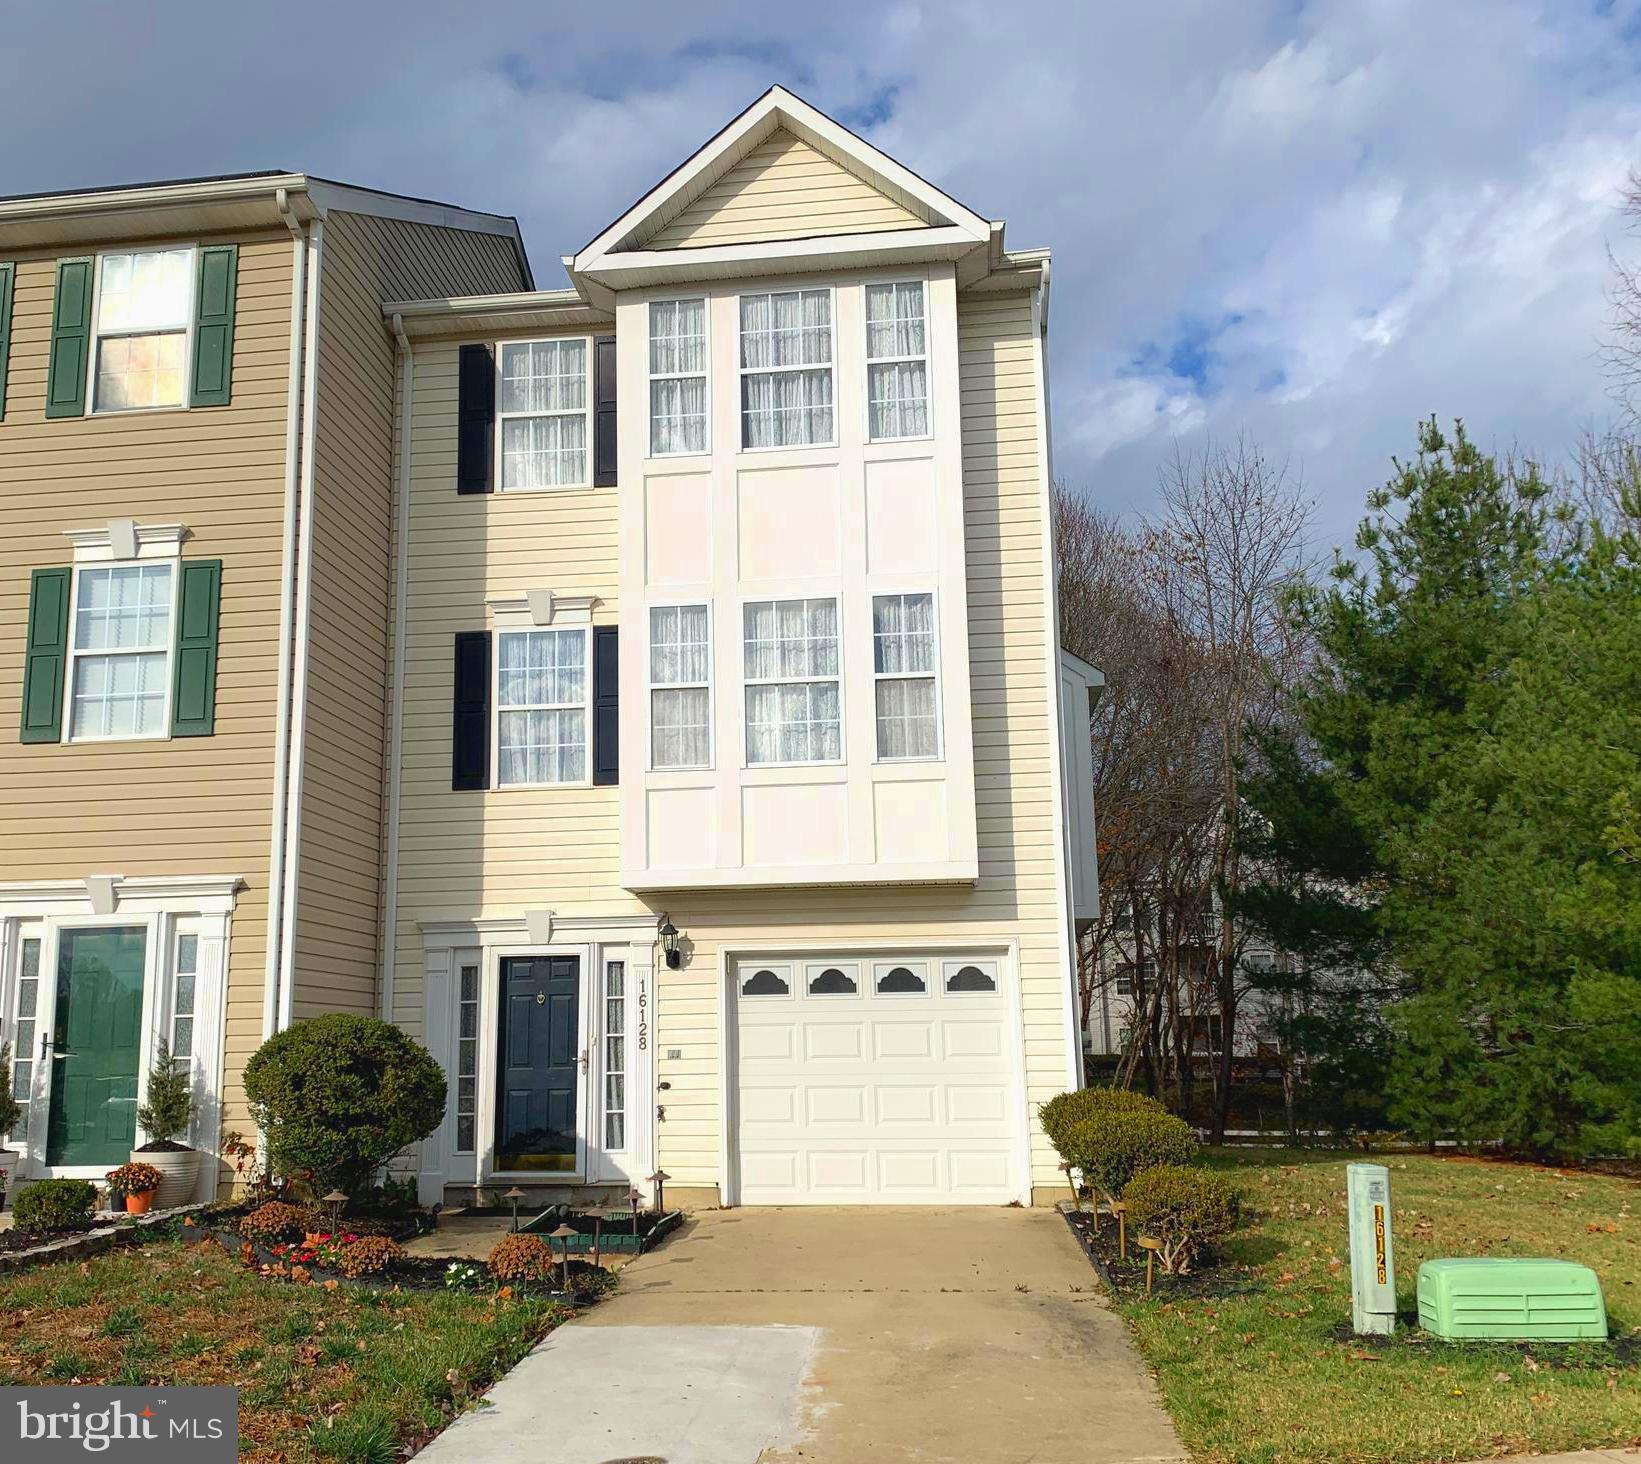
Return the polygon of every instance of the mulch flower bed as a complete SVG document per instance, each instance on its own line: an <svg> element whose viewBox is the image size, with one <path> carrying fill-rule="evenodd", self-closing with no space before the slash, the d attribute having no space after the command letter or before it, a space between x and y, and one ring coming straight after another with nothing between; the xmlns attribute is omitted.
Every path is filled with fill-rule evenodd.
<svg viewBox="0 0 1641 1464"><path fill-rule="evenodd" d="M1062 1205L1062 1213L1083 1250L1113 1296L1125 1300L1146 1296L1146 1251L1138 1246L1135 1231L1129 1228L1126 1259L1120 1253L1117 1217L1106 1213L1098 1217L1097 1229L1094 1215L1084 1210L1073 1211ZM1263 1289L1242 1268L1215 1266L1196 1268L1184 1275L1165 1275L1158 1264L1153 1271L1152 1297L1164 1299L1227 1297Z"/></svg>

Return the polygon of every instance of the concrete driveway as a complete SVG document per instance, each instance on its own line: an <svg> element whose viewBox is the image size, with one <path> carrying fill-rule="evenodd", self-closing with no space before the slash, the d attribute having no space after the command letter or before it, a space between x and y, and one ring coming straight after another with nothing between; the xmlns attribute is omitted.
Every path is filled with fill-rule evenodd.
<svg viewBox="0 0 1641 1464"><path fill-rule="evenodd" d="M1060 1215L1012 1209L791 1208L703 1212L654 1253L626 1267L618 1295L552 1335L491 1392L492 1407L460 1420L421 1456L435 1464L530 1460L532 1464L596 1464L640 1458L676 1464L854 1464L863 1460L1008 1464L1113 1464L1186 1458L1125 1335Z"/></svg>

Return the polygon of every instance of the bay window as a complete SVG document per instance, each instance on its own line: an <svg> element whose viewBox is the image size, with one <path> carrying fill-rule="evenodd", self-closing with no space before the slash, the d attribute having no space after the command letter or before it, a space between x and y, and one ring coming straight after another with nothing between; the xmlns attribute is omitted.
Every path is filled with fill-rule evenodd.
<svg viewBox="0 0 1641 1464"><path fill-rule="evenodd" d="M588 343L585 338L501 343L498 364L497 423L502 490L590 485L589 456L591 393L588 388Z"/></svg>
<svg viewBox="0 0 1641 1464"><path fill-rule="evenodd" d="M93 411L104 412L184 405L187 379L188 338L192 313L195 251L190 247L103 255L98 261L95 318Z"/></svg>
<svg viewBox="0 0 1641 1464"><path fill-rule="evenodd" d="M655 456L705 453L708 444L707 309L705 298L652 301L649 306L648 370L649 374L650 454Z"/></svg>
<svg viewBox="0 0 1641 1464"><path fill-rule="evenodd" d="M711 762L709 613L706 604L651 607L650 616L651 762L655 769L708 768Z"/></svg>
<svg viewBox="0 0 1641 1464"><path fill-rule="evenodd" d="M886 760L932 759L939 755L937 669L933 598L930 593L874 595L873 602L874 669L878 758Z"/></svg>
<svg viewBox="0 0 1641 1464"><path fill-rule="evenodd" d="M499 786L540 786L587 781L589 707L588 630L579 628L556 630L500 631L496 636L496 766Z"/></svg>
<svg viewBox="0 0 1641 1464"><path fill-rule="evenodd" d="M743 620L746 738L748 764L834 762L842 760L838 601L818 598L746 603Z"/></svg>
<svg viewBox="0 0 1641 1464"><path fill-rule="evenodd" d="M927 345L923 282L917 281L868 284L865 288L866 340L869 438L873 442L926 436L929 431Z"/></svg>
<svg viewBox="0 0 1641 1464"><path fill-rule="evenodd" d="M829 445L835 438L832 309L832 291L822 288L742 295L739 299L742 438L742 449Z"/></svg>

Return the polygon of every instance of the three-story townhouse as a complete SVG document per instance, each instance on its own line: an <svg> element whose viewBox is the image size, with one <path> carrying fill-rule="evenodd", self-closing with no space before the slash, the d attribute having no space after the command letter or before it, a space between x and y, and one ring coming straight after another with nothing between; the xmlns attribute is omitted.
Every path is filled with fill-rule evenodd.
<svg viewBox="0 0 1641 1464"><path fill-rule="evenodd" d="M26 1175L100 1176L143 1140L134 1115L159 1040L189 1063L197 1096L191 1143L218 1155L224 1128L250 1130L239 1081L245 1059L269 1032L319 1010L377 1011L386 707L389 686L395 337L381 302L529 288L530 274L514 220L279 172L0 200L0 726L0 885L0 1038L8 1042L27 1121L10 1139ZM209 1195L229 1170L204 1164L199 1193Z"/></svg>
<svg viewBox="0 0 1641 1464"><path fill-rule="evenodd" d="M456 1199L491 1185L649 1191L659 1170L673 1196L700 1203L1029 1202L1054 1192L1057 1163L1034 1118L1037 1104L1081 1079L1072 936L1095 899L1088 712L1099 674L1059 650L1053 577L1046 357L1050 256L1005 247L1003 225L982 217L783 89L772 88L566 263L569 289L386 304L402 335L396 611L385 877L384 1010L427 1044L452 1077L448 1116L415 1160L425 1200Z"/></svg>

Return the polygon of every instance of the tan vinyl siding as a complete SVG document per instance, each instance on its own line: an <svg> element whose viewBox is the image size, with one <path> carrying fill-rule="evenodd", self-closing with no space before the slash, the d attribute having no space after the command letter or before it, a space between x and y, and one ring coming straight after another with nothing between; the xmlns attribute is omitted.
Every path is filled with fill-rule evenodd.
<svg viewBox="0 0 1641 1464"><path fill-rule="evenodd" d="M56 256L84 251L37 251L18 258L6 420L0 429L0 792L0 880L68 879L110 870L129 875L238 874L247 881L232 914L227 978L224 1124L249 1132L239 1075L246 1057L261 1042L271 808L292 245L283 230L277 237L237 237L240 247L231 406L183 411L154 411L47 421L43 414ZM64 745L21 744L17 737L30 570L73 563L66 529L101 525L116 517L187 524L183 556L223 559L215 735L197 738Z"/></svg>
<svg viewBox="0 0 1641 1464"><path fill-rule="evenodd" d="M443 343L417 350L413 415L409 630L395 1016L414 1035L424 1032L421 919L508 916L546 906L559 915L618 916L666 907L692 948L681 971L656 970L655 1078L670 1085L658 1134L658 1161L678 1186L713 1186L721 1179L719 960L723 949L773 941L822 952L830 942L948 939L955 945L1018 943L1029 1105L1033 1108L1066 1084L1065 974L1059 945L1065 917L1056 870L1046 566L1043 561L1045 494L1038 444L1037 383L1031 295L959 296L963 458L980 875L976 885L691 892L643 902L619 887L616 789L451 792L451 640L457 631L485 628L485 596L537 588L599 595L595 621L613 622L617 607L616 490L457 497L454 486L457 346ZM1059 1178L1053 1156L1033 1122L1033 1183L1049 1187Z"/></svg>
<svg viewBox="0 0 1641 1464"><path fill-rule="evenodd" d="M293 1009L298 1018L337 1010L371 1014L376 1007L389 629L396 362L395 341L381 314L382 302L519 289L524 283L514 247L508 238L352 213L333 213L325 222L315 426L314 548Z"/></svg>
<svg viewBox="0 0 1641 1464"><path fill-rule="evenodd" d="M780 239L923 228L929 221L888 197L795 135L782 129L752 151L640 246L655 249L701 247Z"/></svg>

